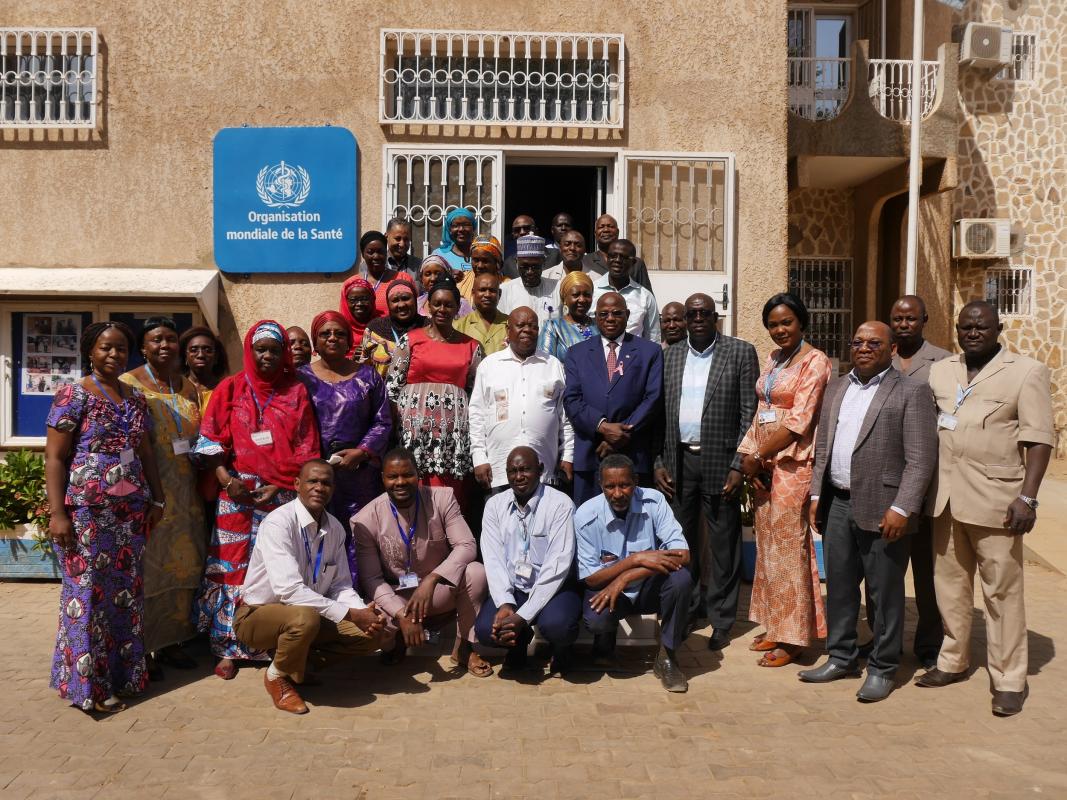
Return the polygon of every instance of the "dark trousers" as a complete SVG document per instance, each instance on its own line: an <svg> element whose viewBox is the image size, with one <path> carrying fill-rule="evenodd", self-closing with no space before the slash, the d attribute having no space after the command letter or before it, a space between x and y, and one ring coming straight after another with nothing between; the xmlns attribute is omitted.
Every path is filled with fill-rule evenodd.
<svg viewBox="0 0 1067 800"><path fill-rule="evenodd" d="M541 636L551 644L554 654L572 646L579 634L579 622L581 615L581 595L575 584L568 582L554 595L525 629L523 634L516 643L515 648L526 649L533 637L532 625L536 625ZM494 647L501 646L492 640L492 624L499 609L490 594L483 603L474 627L477 640L485 646ZM527 601L529 594L513 589L517 609Z"/></svg>
<svg viewBox="0 0 1067 800"><path fill-rule="evenodd" d="M860 603L860 582L866 580L874 610L872 651L868 659L868 673L892 678L900 662L904 616L904 584L910 543L907 535L890 543L880 533L859 528L852 517L849 497L828 491L826 499L831 502L823 538L827 592L827 648L830 660L847 669L855 669L859 658L856 629Z"/></svg>
<svg viewBox="0 0 1067 800"><path fill-rule="evenodd" d="M573 498L576 508L601 493L598 470L574 470ZM650 487L649 477L648 473L637 473L636 476L638 485L644 487Z"/></svg>
<svg viewBox="0 0 1067 800"><path fill-rule="evenodd" d="M730 629L736 620L742 572L740 499L728 501L717 490L713 493L703 491L700 453L692 453L683 448L680 474L675 477L675 496L672 504L675 516L682 528L690 548L690 569L694 578L694 590L690 606L691 617L707 616L715 629ZM710 557L711 569L706 593L702 593L700 585L705 557ZM701 513L708 524L707 548L701 548Z"/></svg>
<svg viewBox="0 0 1067 800"><path fill-rule="evenodd" d="M621 618L637 613L657 613L660 621L662 646L672 649L678 647L687 637L688 610L693 584L693 578L688 568L684 567L667 575L649 576L642 581L635 599L631 600L623 594L619 596L613 612L606 607L598 613L590 607L589 600L598 592L591 589L586 589L582 612L586 626L595 635L614 634Z"/></svg>

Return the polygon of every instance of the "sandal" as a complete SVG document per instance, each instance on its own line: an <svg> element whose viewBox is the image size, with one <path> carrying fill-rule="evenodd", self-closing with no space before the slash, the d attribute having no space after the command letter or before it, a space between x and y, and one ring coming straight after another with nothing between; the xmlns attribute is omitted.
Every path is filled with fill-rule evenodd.
<svg viewBox="0 0 1067 800"><path fill-rule="evenodd" d="M127 709L127 705L119 700L117 697L109 698L109 700L114 699L113 703L95 701L92 709L96 712L106 714L115 714Z"/></svg>
<svg viewBox="0 0 1067 800"><path fill-rule="evenodd" d="M765 634L761 634L754 638L748 649L755 652L764 652L771 651L777 648L778 644L767 639Z"/></svg>
<svg viewBox="0 0 1067 800"><path fill-rule="evenodd" d="M466 668L468 673L479 678L485 678L493 675L493 669L491 664L483 659L477 653L472 650L468 658ZM475 658L478 662L473 662Z"/></svg>
<svg viewBox="0 0 1067 800"><path fill-rule="evenodd" d="M231 680L236 677L238 670L236 663L230 659L221 659L214 669L214 674L225 680Z"/></svg>
<svg viewBox="0 0 1067 800"><path fill-rule="evenodd" d="M802 648L797 647L790 645L779 644L775 649L764 653L757 663L757 666L775 668L784 666L792 662L799 653ZM783 655L775 655L780 652Z"/></svg>

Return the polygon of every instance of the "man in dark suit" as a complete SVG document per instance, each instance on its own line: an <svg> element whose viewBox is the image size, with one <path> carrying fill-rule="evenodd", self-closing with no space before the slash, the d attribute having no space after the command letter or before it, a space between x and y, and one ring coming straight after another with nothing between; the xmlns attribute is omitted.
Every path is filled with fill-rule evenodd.
<svg viewBox="0 0 1067 800"><path fill-rule="evenodd" d="M652 472L652 427L660 406L662 388L663 356L659 345L625 332L629 313L625 300L616 292L608 292L597 300L595 316L600 335L571 346L565 358L565 387L563 403L575 433L574 468L574 502L579 506L599 493L596 474L601 460L612 453L622 453L633 459L640 484L647 486Z"/></svg>
<svg viewBox="0 0 1067 800"><path fill-rule="evenodd" d="M595 280L608 272L608 259L607 255L609 247L620 239L620 231L617 221L610 214L605 214L596 219L594 226L595 248L585 254L583 261L583 267L586 273ZM635 256L630 275L631 279L650 292L652 288L647 268L644 261L639 257Z"/></svg>
<svg viewBox="0 0 1067 800"><path fill-rule="evenodd" d="M672 345L664 353L664 423L657 427L655 485L669 499L689 543L695 590L691 606L691 619L709 617L713 629L708 648L719 651L729 643L729 632L736 619L741 573L741 531L739 491L743 482L737 449L753 419L757 404L755 385L759 374L758 357L752 344L717 333L718 317L713 299L704 293L692 294L683 306L687 338ZM710 585L697 587L705 556L711 554ZM700 547L701 510L709 528L706 552Z"/></svg>
<svg viewBox="0 0 1067 800"><path fill-rule="evenodd" d="M900 660L904 618L904 581L910 547L905 534L915 529L937 461L936 415L930 385L905 376L892 367L892 331L882 322L866 322L858 328L851 344L854 370L830 383L824 396L816 440L809 515L812 528L823 531L827 581L827 661L821 666L798 673L801 681L823 683L859 674L856 624L860 601L860 581L867 581L875 611L873 647L867 664L867 677L856 697L862 702L877 702L889 696Z"/></svg>

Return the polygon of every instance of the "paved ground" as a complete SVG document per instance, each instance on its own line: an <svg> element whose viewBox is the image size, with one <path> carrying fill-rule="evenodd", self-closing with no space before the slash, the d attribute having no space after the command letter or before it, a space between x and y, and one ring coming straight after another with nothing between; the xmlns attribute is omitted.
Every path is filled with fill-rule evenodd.
<svg viewBox="0 0 1067 800"><path fill-rule="evenodd" d="M668 797L976 798L1067 797L1067 659L1056 657L1055 641L1067 641L1067 577L1034 564L1027 575L1031 664L1031 697L1022 716L1004 720L991 717L982 643L971 680L939 691L903 686L885 703L865 707L854 700L855 680L819 687L798 684L795 664L775 671L755 667L747 630L720 658L706 651L706 631L691 636L683 661L692 683L687 695L667 695L643 668L652 651L640 650L626 656L636 674L609 676L585 670L569 680L517 681L451 675L446 658L412 658L391 673L371 659L328 671L324 687L305 691L313 711L299 719L273 710L263 689L261 671L247 668L228 684L204 672L190 675L169 671L166 680L123 714L98 721L64 704L46 684L57 607L57 586L44 583L0 583L0 672L6 704L0 719L0 799L21 798L367 798L613 798ZM899 678L907 684L917 665L908 659Z"/></svg>

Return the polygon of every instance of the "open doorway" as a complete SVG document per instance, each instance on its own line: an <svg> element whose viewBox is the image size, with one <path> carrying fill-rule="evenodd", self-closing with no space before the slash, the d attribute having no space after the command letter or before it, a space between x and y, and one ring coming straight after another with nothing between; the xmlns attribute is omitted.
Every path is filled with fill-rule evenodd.
<svg viewBox="0 0 1067 800"><path fill-rule="evenodd" d="M569 212L575 220L575 228L586 238L587 249L592 247L592 235L595 219L605 211L607 183L607 167L598 165L521 164L506 164L504 187L504 214L501 227L505 238L505 250L509 255L515 248L510 234L512 221L518 214L529 214L536 221L541 235L549 239L552 218L559 212Z"/></svg>

